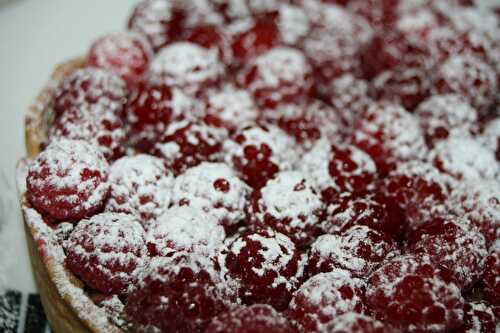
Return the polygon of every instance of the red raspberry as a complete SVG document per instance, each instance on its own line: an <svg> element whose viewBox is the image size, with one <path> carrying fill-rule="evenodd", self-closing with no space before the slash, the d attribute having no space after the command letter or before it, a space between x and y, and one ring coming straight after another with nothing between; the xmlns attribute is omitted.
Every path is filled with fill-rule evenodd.
<svg viewBox="0 0 500 333"><path fill-rule="evenodd" d="M359 118L356 119L354 124L353 139L354 144L371 156L375 162L378 170L380 174L385 175L398 164L405 161L423 159L426 153L426 148L423 136L417 119L400 106L383 102L379 102L371 105L361 113Z"/></svg>
<svg viewBox="0 0 500 333"><path fill-rule="evenodd" d="M235 281L239 286L238 294L244 305L248 305L262 303L272 305L276 310L281 311L287 308L293 293L299 286L303 276L303 261L300 253L292 241L286 236L268 229L240 236L230 243L227 250L222 252L219 259L222 270L228 280Z"/></svg>
<svg viewBox="0 0 500 333"><path fill-rule="evenodd" d="M467 101L460 96L451 94L452 95L435 95L428 98L419 105L415 112L420 121L420 124L424 132L428 145L432 147L436 141L447 139L450 136L471 134L477 132L478 119L477 111L470 106Z"/></svg>
<svg viewBox="0 0 500 333"><path fill-rule="evenodd" d="M108 172L108 164L102 155L91 145L83 141L61 139L53 142L30 165L27 178L27 198L33 206L51 220L58 221L69 221L76 222L82 218L91 216L101 209L108 194L109 186L107 182Z"/></svg>
<svg viewBox="0 0 500 333"><path fill-rule="evenodd" d="M265 126L252 126L244 128L235 134L232 140L225 142L225 146L227 162L233 165L236 170L241 174L242 178L248 184L255 189L263 187L267 181L280 171L291 169L297 158L293 140L278 128L270 124Z"/></svg>
<svg viewBox="0 0 500 333"><path fill-rule="evenodd" d="M158 53L151 63L149 80L154 84L165 85L174 88L178 88L185 93L192 96L200 96L208 89L218 85L224 72L224 67L218 58L218 52L198 45L190 42L176 42L165 47Z"/></svg>
<svg viewBox="0 0 500 333"><path fill-rule="evenodd" d="M129 20L128 25L129 29L145 36L153 47L155 51L157 51L171 41L177 38L183 26L186 14L175 2L167 0L143 0L136 6L132 15Z"/></svg>
<svg viewBox="0 0 500 333"><path fill-rule="evenodd" d="M180 252L186 252L200 254L204 256L213 255L223 243L225 237L225 233L223 228L214 217L208 214L200 208L195 206L174 206L166 211L163 215L159 216L150 226L147 236L148 246L151 254L155 256L170 257L174 256Z"/></svg>
<svg viewBox="0 0 500 333"><path fill-rule="evenodd" d="M496 324L495 315L491 307L483 303L473 302L466 302L464 309L464 322L463 326L456 330L457 333L471 333L475 332L488 333L492 333L496 332Z"/></svg>
<svg viewBox="0 0 500 333"><path fill-rule="evenodd" d="M255 21L251 20L243 20L237 21L228 28L232 36L232 41L231 45L236 63L245 63L252 59L253 59L271 49L280 43L280 33L276 24L272 21L259 19Z"/></svg>
<svg viewBox="0 0 500 333"><path fill-rule="evenodd" d="M74 108L80 108L84 107L90 110L93 114L98 115L105 113L112 113L117 116L122 114L123 105L126 100L128 94L125 83L118 75L98 68L84 68L75 71L64 78L55 92L54 109L56 116L60 116L67 110Z"/></svg>
<svg viewBox="0 0 500 333"><path fill-rule="evenodd" d="M306 180L304 174L296 171L285 171L277 174L273 179L269 180L263 188L253 193L248 210L249 218L254 227L269 227L278 232L285 234L300 247L302 248L310 244L320 233L319 224L324 216L324 208L319 196Z"/></svg>
<svg viewBox="0 0 500 333"><path fill-rule="evenodd" d="M448 218L435 218L424 223L408 236L407 250L412 253L421 253L427 255L432 263L446 267L454 273L457 285L463 290L469 289L481 276L483 268L483 261L487 254L484 237L475 229L468 226L459 224L459 222Z"/></svg>
<svg viewBox="0 0 500 333"><path fill-rule="evenodd" d="M248 307L239 307L229 312L224 313L212 319L211 323L207 328L205 333L296 333L296 330L290 325L285 317L268 305L260 304L256 304Z"/></svg>
<svg viewBox="0 0 500 333"><path fill-rule="evenodd" d="M389 30L393 27L397 20L398 16L397 10L400 5L400 0L354 0L350 0L348 7L350 11L366 19L375 30Z"/></svg>
<svg viewBox="0 0 500 333"><path fill-rule="evenodd" d="M500 171L494 153L482 145L479 141L469 137L461 137L455 136L439 142L431 152L430 157L434 164L440 171L453 177L459 180L470 180L472 181L484 179L498 179Z"/></svg>
<svg viewBox="0 0 500 333"><path fill-rule="evenodd" d="M423 257L407 256L409 255L395 258L382 266L369 277L366 295L367 302L378 318L388 324L403 329L408 332L448 332L461 326L463 317L463 299L457 286L442 272L438 271L427 261Z"/></svg>
<svg viewBox="0 0 500 333"><path fill-rule="evenodd" d="M245 88L252 94L259 106L266 108L273 109L280 105L290 103L295 103L300 101L309 95L313 84L311 69L304 55L298 50L286 47L276 47L262 54L256 58L237 75L237 82L240 87Z"/></svg>
<svg viewBox="0 0 500 333"><path fill-rule="evenodd" d="M90 287L106 294L126 294L134 290L139 278L147 267L148 259L144 231L138 221L130 215L113 213L104 213L94 216L88 220L83 220L78 223L72 232L68 240L63 243L66 254L66 265L72 272L83 280Z"/></svg>
<svg viewBox="0 0 500 333"><path fill-rule="evenodd" d="M364 309L364 304L365 282L357 278L353 278L349 272L341 269L337 269L327 273L317 274L305 282L294 294L288 310L288 316L297 327L303 332L326 332L325 327L328 322L340 315L351 312L356 312L361 313Z"/></svg>
<svg viewBox="0 0 500 333"><path fill-rule="evenodd" d="M368 155L354 146L343 144L333 145L327 140L320 140L312 147L314 148L304 155L299 167L304 173L309 175L314 185L321 193L324 198L328 198L336 196L339 192L360 192L372 187L373 182L377 175L377 170L374 162Z"/></svg>
<svg viewBox="0 0 500 333"><path fill-rule="evenodd" d="M173 171L175 175L180 174L189 168L197 165L204 161L213 162L221 160L222 145L227 135L226 130L201 121L190 121L186 120L172 123L167 127L162 142L156 145L157 154L163 158L168 168Z"/></svg>
<svg viewBox="0 0 500 333"><path fill-rule="evenodd" d="M495 152L496 157L497 161L500 161L500 117L498 117L493 120L487 123L484 130L483 134L487 141L487 145L491 150Z"/></svg>
<svg viewBox="0 0 500 333"><path fill-rule="evenodd" d="M325 326L325 331L331 333L396 333L397 331L381 322L370 317L357 313L353 312L349 312L335 318Z"/></svg>
<svg viewBox="0 0 500 333"><path fill-rule="evenodd" d="M278 17L276 18L277 24L279 28L281 39L285 44L298 47L309 33L311 26L311 21L307 14L306 10L300 6L282 3L279 7L278 12Z"/></svg>
<svg viewBox="0 0 500 333"><path fill-rule="evenodd" d="M327 212L325 220L320 226L325 233L332 234L343 232L356 225L365 225L384 234L384 233L396 240L401 240L406 230L407 224L404 213L398 205L391 199L379 193L358 193L356 194L345 192L327 199Z"/></svg>
<svg viewBox="0 0 500 333"><path fill-rule="evenodd" d="M486 114L495 100L497 86L497 82L494 69L483 61L471 55L456 55L451 57L439 67L435 74L431 88L432 94L444 94L453 93L464 96L475 109L481 114Z"/></svg>
<svg viewBox="0 0 500 333"><path fill-rule="evenodd" d="M487 300L494 306L498 307L500 304L500 282L498 278L500 275L500 251L497 247L493 249L492 253L487 257L485 261L484 274L482 278L483 283L485 286L485 295Z"/></svg>
<svg viewBox="0 0 500 333"><path fill-rule="evenodd" d="M349 271L354 276L360 278L365 278L384 261L393 257L399 254L396 242L383 233L372 229L363 225L356 225L344 231L341 235L333 235L329 234L318 237L316 241L312 244L309 260L307 266L307 272L308 276L313 276L320 273L325 273L337 269L341 269Z"/></svg>
<svg viewBox="0 0 500 333"><path fill-rule="evenodd" d="M213 270L213 265L206 257L191 255L181 255L173 258L154 258L150 264L150 269L139 289L129 296L124 311L132 321L149 328L155 327L162 332L180 333L185 332L203 332L205 328L213 317L227 310L227 303L224 296L222 283L217 277Z"/></svg>
<svg viewBox="0 0 500 333"><path fill-rule="evenodd" d="M124 157L117 161L111 166L109 179L110 187L110 194L106 206L106 211L126 213L135 216L141 223L145 229L148 229L150 223L161 215L168 207L171 196L171 190L174 182L173 175L167 171L161 159L148 155L136 155Z"/></svg>
<svg viewBox="0 0 500 333"><path fill-rule="evenodd" d="M93 43L89 51L88 58L89 65L101 68L106 69L119 75L131 87L140 80L148 69L149 62L154 54L148 41L138 34L129 32L121 32L123 33L110 34L100 38Z"/></svg>
<svg viewBox="0 0 500 333"><path fill-rule="evenodd" d="M185 39L190 42L197 44L207 49L214 50L218 53L219 59L224 63L228 65L232 63L233 58L232 51L229 39L225 32L218 27L213 25L198 25L186 31L186 35Z"/></svg>
<svg viewBox="0 0 500 333"><path fill-rule="evenodd" d="M280 127L291 136L295 138L296 142L305 146L306 149L312 147L315 141L321 138L333 140L340 138L343 134L343 129L341 125L341 121L336 111L326 104L318 100L312 100L304 104L289 104L281 106L275 111L266 113L270 118L279 117L277 122Z"/></svg>
<svg viewBox="0 0 500 333"><path fill-rule="evenodd" d="M214 217L218 223L224 227L227 233L233 231L238 224L246 218L245 209L250 192L250 188L241 180L236 176L235 171L225 164L219 163L208 163L204 162L197 166L187 170L185 173L177 177L173 191L172 203L179 205L187 205L201 208Z"/></svg>

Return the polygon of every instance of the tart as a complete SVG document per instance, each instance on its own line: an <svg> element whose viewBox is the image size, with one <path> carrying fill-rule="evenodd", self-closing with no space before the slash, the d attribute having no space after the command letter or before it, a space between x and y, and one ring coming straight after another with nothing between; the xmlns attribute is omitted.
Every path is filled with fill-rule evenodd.
<svg viewBox="0 0 500 333"><path fill-rule="evenodd" d="M18 163L18 181L28 246L34 274L49 321L55 332L255 333L403 332L494 332L499 326L500 293L494 276L499 271L499 209L498 112L498 18L489 12L486 21L474 6L457 0L416 5L411 1L255 1L223 0L201 1L143 0L135 7L125 32L106 35L92 43L87 56L60 64L28 113L25 124L27 157Z"/></svg>

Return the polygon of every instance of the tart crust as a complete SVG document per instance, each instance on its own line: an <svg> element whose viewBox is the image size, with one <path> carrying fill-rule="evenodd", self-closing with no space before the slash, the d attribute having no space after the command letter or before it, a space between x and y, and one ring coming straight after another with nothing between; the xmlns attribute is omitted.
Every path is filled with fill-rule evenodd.
<svg viewBox="0 0 500 333"><path fill-rule="evenodd" d="M52 122L52 111L49 106L56 86L63 77L85 65L85 58L76 58L58 65L53 72L50 81L38 96L35 102L29 107L25 124L25 137L27 157L18 163L18 187L24 220L24 228L26 236L28 249L34 277L40 294L42 304L51 327L55 333L73 332L78 333L120 333L124 332L110 321L104 309L97 307L84 289L84 284L64 266L64 253L62 247L57 241L55 231L46 225L41 216L36 210L30 207L25 198L25 185L27 162L35 157L41 152L43 143Z"/></svg>

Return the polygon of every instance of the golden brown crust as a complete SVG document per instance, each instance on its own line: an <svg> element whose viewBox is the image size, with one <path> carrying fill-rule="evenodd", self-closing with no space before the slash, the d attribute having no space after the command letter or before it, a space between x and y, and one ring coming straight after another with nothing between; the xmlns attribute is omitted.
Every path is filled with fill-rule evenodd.
<svg viewBox="0 0 500 333"><path fill-rule="evenodd" d="M122 331L111 323L105 316L102 309L96 306L93 302L83 291L84 284L64 267L64 263L58 258L53 249L56 245L51 242L51 238L36 226L37 215L26 203L22 194L21 201L25 223L25 231L30 259L35 280L41 297L41 301L52 329L57 333L73 332L78 333L121 333ZM50 104L55 86L64 76L85 65L85 59L79 58L60 64L52 74L51 81L38 96L35 102L29 109L26 119L25 130L26 146L28 158L34 158L39 154L51 123L52 112Z"/></svg>

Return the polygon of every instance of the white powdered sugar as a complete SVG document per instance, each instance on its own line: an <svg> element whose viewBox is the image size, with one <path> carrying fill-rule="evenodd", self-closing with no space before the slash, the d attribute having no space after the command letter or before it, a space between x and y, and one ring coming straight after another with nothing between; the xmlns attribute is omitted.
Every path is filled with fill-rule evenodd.
<svg viewBox="0 0 500 333"><path fill-rule="evenodd" d="M386 332L384 333L397 332L386 327L385 328L383 323L373 318L366 315L355 312L348 312L335 317L332 321L327 324L325 328L325 332L332 333L338 333L357 332L362 333L363 330L368 330L373 329L373 332Z"/></svg>
<svg viewBox="0 0 500 333"><path fill-rule="evenodd" d="M368 82L357 78L351 74L345 74L331 82L329 86L325 87L326 92L328 95L330 103L338 112L345 124L352 126L355 119L363 109L367 107L370 101L368 93L369 86Z"/></svg>
<svg viewBox="0 0 500 333"><path fill-rule="evenodd" d="M111 166L109 179L110 187L110 196L106 206L106 210L112 212L125 212L134 215L146 228L150 221L161 215L168 207L171 201L171 192L174 180L172 174L167 171L161 159L148 155L139 154L134 156L124 157L118 160Z"/></svg>
<svg viewBox="0 0 500 333"><path fill-rule="evenodd" d="M316 142L311 150L304 155L298 164L299 170L303 172L316 188L321 191L329 187L335 186L329 172L329 161L331 157L331 144L329 140L321 139Z"/></svg>
<svg viewBox="0 0 500 333"><path fill-rule="evenodd" d="M224 19L220 14L216 12L212 5L210 0L183 0L178 2L179 4L187 14L186 16L185 25L187 28L194 27L202 25L222 25Z"/></svg>
<svg viewBox="0 0 500 333"><path fill-rule="evenodd" d="M487 124L484 130L483 135L486 141L486 143L487 147L491 149L492 151L496 153L497 157L497 161L499 159L500 155L500 117L498 117L488 123Z"/></svg>
<svg viewBox="0 0 500 333"><path fill-rule="evenodd" d="M279 8L278 22L278 26L281 34L282 40L287 44L291 45L295 45L301 41L308 33L311 25L310 20L305 11L301 8L297 6L286 4L281 4Z"/></svg>

